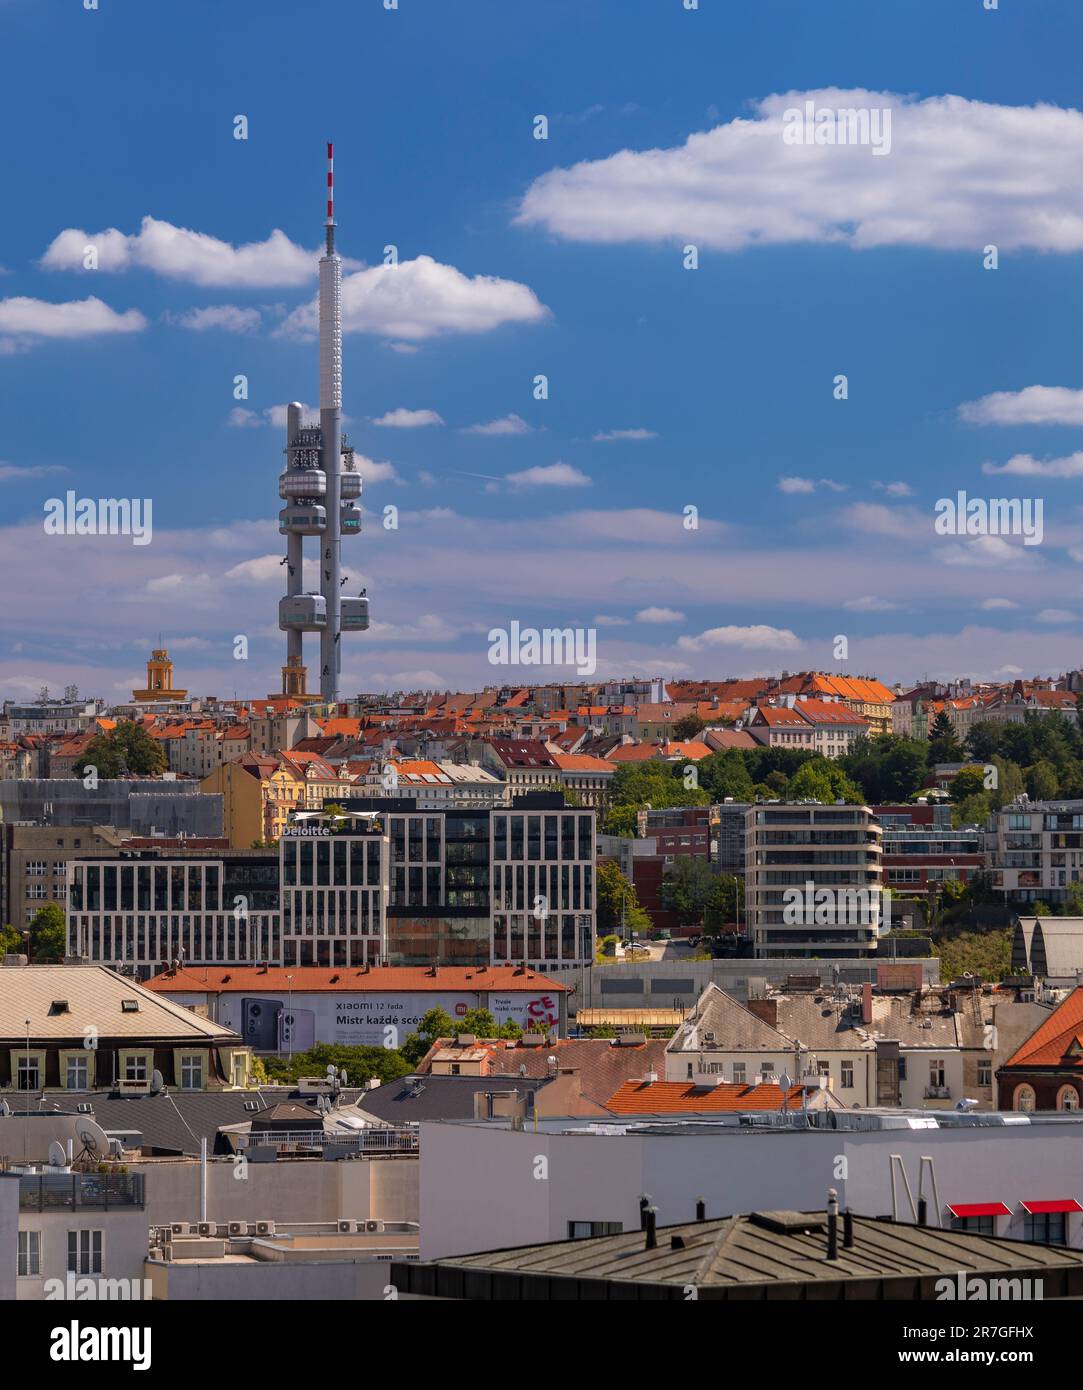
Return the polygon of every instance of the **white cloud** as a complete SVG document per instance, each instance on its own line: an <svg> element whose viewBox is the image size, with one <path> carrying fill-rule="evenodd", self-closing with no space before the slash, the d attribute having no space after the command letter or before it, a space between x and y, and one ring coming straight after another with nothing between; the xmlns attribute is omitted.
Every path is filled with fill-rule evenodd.
<svg viewBox="0 0 1083 1390"><path fill-rule="evenodd" d="M849 611L858 612L883 612L895 610L900 606L892 601L869 595L845 601L843 607Z"/></svg>
<svg viewBox="0 0 1083 1390"><path fill-rule="evenodd" d="M912 540L924 530L931 537L933 533L933 516L923 517L912 508L892 508L876 503L854 503L842 511L843 519L856 530L867 533L892 536Z"/></svg>
<svg viewBox="0 0 1083 1390"><path fill-rule="evenodd" d="M800 647L800 641L791 630L777 628L767 625L726 626L709 629L695 636L681 636L676 643L679 649L687 651L698 651L717 646L732 646L763 650L792 650Z"/></svg>
<svg viewBox="0 0 1083 1390"><path fill-rule="evenodd" d="M442 417L434 411L428 409L412 410L405 408L396 408L377 418L372 419L371 424L384 427L410 429L444 424Z"/></svg>
<svg viewBox="0 0 1083 1390"><path fill-rule="evenodd" d="M533 487L537 486L558 487L579 487L591 485L591 479L575 467L562 462L558 462L547 466L537 466L507 474L504 480L515 487Z"/></svg>
<svg viewBox="0 0 1083 1390"><path fill-rule="evenodd" d="M946 539L950 547L942 557L944 565L961 566L1016 566L1034 565L1040 563L1039 558L1028 548L1010 543L1000 536L986 536L960 538L957 542L952 538L939 538L942 544Z"/></svg>
<svg viewBox="0 0 1083 1390"><path fill-rule="evenodd" d="M989 475L1011 475L1056 478L1071 478L1083 476L1083 452L1077 452L1061 458L1037 459L1029 454L1014 455L1002 465L996 465L990 462L983 463L982 472Z"/></svg>
<svg viewBox="0 0 1083 1390"><path fill-rule="evenodd" d="M307 250L291 242L281 230L274 229L266 240L236 246L214 237L147 216L143 218L139 234L127 235L114 228L91 235L79 229L65 229L53 240L41 259L43 269L83 271L87 246L96 247L99 271L112 272L142 269L170 278L204 286L302 286L317 276L319 251Z"/></svg>
<svg viewBox="0 0 1083 1390"><path fill-rule="evenodd" d="M532 427L517 414L513 413L486 423L480 423L464 428L461 433L480 436L498 436L521 435L532 432Z"/></svg>
<svg viewBox="0 0 1083 1390"><path fill-rule="evenodd" d="M519 224L540 226L569 240L602 243L671 241L730 251L757 243L832 242L859 248L886 245L924 246L969 251L993 242L1003 250L1024 247L1059 252L1083 250L1083 113L1050 105L1004 106L947 95L919 99L864 90L826 89L770 95L756 104L753 114L689 136L681 147L622 152L543 174L528 187L515 219ZM803 108L809 100L819 109L891 108L891 156L879 157L868 144L794 145L783 140L785 111Z"/></svg>
<svg viewBox="0 0 1083 1390"><path fill-rule="evenodd" d="M27 478L37 478L57 473L63 473L69 470L59 465L36 465L20 466L0 462L0 481L9 481Z"/></svg>
<svg viewBox="0 0 1083 1390"><path fill-rule="evenodd" d="M630 625L628 619L617 616L599 614L592 617L592 625L596 627L609 627L626 626Z"/></svg>
<svg viewBox="0 0 1083 1390"><path fill-rule="evenodd" d="M1018 603L1006 598L990 598L983 601L980 605L982 609L987 611L1014 610L1019 607Z"/></svg>
<svg viewBox="0 0 1083 1390"><path fill-rule="evenodd" d="M1036 615L1036 620L1041 623L1058 625L1075 622L1075 614L1068 610L1057 608L1047 608L1039 611Z"/></svg>
<svg viewBox="0 0 1083 1390"><path fill-rule="evenodd" d="M816 480L794 475L784 475L779 477L777 484L777 490L786 494L811 494L819 487L838 493L848 491L848 485L829 478L823 478Z"/></svg>
<svg viewBox="0 0 1083 1390"><path fill-rule="evenodd" d="M192 331L201 332L214 329L240 334L252 332L260 326L261 315L258 309L225 304L193 309L170 320L178 326Z"/></svg>
<svg viewBox="0 0 1083 1390"><path fill-rule="evenodd" d="M959 417L967 423L982 425L1083 425L1083 390L1061 387L1050 387L1034 385L1015 392L1004 391L992 393L973 401L963 403L958 408Z"/></svg>
<svg viewBox="0 0 1083 1390"><path fill-rule="evenodd" d="M393 464L386 460L378 461L370 458L355 451L354 458L355 465L364 483L369 485L373 485L385 482L397 482L401 480Z"/></svg>
<svg viewBox="0 0 1083 1390"><path fill-rule="evenodd" d="M873 489L884 491L887 495L895 497L908 497L913 495L913 490L905 481L895 481L890 483L876 482L873 483Z"/></svg>
<svg viewBox="0 0 1083 1390"><path fill-rule="evenodd" d="M238 406L232 408L226 422L227 426L233 428L260 428L266 423L266 419L250 409Z"/></svg>
<svg viewBox="0 0 1083 1390"><path fill-rule="evenodd" d="M467 277L455 267L442 264L427 256L419 256L415 260L371 267L344 277L342 288L343 331L383 334L396 339L424 340L442 333L468 333L489 331L507 323L538 323L550 314L526 285L490 276ZM290 313L279 331L288 334L311 336L319 326L316 298Z"/></svg>
<svg viewBox="0 0 1083 1390"><path fill-rule="evenodd" d="M593 442L634 441L639 441L658 438L658 433L642 428L632 428L630 429L617 429L606 431L599 431L592 436Z"/></svg>
<svg viewBox="0 0 1083 1390"><path fill-rule="evenodd" d="M0 333L28 339L78 339L106 334L139 332L146 328L147 321L143 314L134 309L119 313L94 296L83 300L54 303L27 297L14 297L0 300Z"/></svg>
<svg viewBox="0 0 1083 1390"><path fill-rule="evenodd" d="M634 618L640 623L656 624L685 621L685 614L670 608L664 607L649 606L637 612Z"/></svg>

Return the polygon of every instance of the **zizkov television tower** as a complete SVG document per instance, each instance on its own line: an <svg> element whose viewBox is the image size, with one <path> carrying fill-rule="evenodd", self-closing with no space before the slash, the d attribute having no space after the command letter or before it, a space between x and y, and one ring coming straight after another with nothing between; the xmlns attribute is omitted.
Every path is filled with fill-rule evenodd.
<svg viewBox="0 0 1083 1390"><path fill-rule="evenodd" d="M279 531L287 537L287 594L279 603L279 627L287 633L287 660L282 669L282 694L310 702L333 703L338 701L342 633L369 628L368 600L363 589L359 596L342 596L341 537L360 534L362 513L356 504L361 492L361 480L354 463L353 451L342 432L342 368L341 261L336 251L333 186L333 144L327 144L327 210L325 222L325 253L319 261L319 294L320 426L303 424L301 403L293 402L287 407L286 467L279 480L279 493L286 503L279 515ZM307 693L307 669L303 663L303 633L320 633L320 695ZM308 535L319 538L319 591L303 591L304 540Z"/></svg>

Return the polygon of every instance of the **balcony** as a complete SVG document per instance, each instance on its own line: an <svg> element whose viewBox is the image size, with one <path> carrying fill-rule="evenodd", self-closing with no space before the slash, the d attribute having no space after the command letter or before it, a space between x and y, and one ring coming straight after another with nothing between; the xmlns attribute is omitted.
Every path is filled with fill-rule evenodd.
<svg viewBox="0 0 1083 1390"><path fill-rule="evenodd" d="M20 1175L19 1208L23 1211L41 1212L64 1209L108 1210L113 1209L142 1209L144 1205L144 1178L142 1174L101 1173L51 1173Z"/></svg>

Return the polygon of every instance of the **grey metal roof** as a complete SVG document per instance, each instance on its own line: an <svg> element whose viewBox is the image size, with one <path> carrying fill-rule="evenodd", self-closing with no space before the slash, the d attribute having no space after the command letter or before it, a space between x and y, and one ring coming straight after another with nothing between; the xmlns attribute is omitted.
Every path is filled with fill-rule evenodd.
<svg viewBox="0 0 1083 1390"><path fill-rule="evenodd" d="M48 1116L74 1113L76 1102L85 1101L93 1106L92 1118L108 1133L126 1131L141 1134L144 1148L183 1154L199 1154L201 1138L207 1138L209 1151L215 1153L218 1128L251 1120L265 1111L247 1111L244 1104L255 1101L273 1108L277 1103L296 1099L292 1087L264 1088L259 1092L244 1089L219 1092L173 1092L150 1095L115 1097L97 1091L63 1096L47 1091L42 1105L38 1095L30 1096L30 1112L35 1129L46 1127ZM22 1116L27 1107L27 1092L8 1090L0 1092L0 1099L6 1099L14 1115ZM353 1088L339 1092L342 1100L351 1103L364 1093Z"/></svg>
<svg viewBox="0 0 1083 1390"><path fill-rule="evenodd" d="M826 1213L763 1212L658 1228L656 1249L647 1249L643 1231L487 1252L413 1265L392 1264L392 1279L399 1290L450 1298L492 1301L555 1299L687 1298L691 1287L700 1299L754 1298L936 1298L935 1281L960 1274L1000 1278L1042 1278L1044 1298L1083 1294L1083 1251L1067 1249L855 1216L853 1248L844 1248L843 1219L839 1216L837 1259L827 1259Z"/></svg>
<svg viewBox="0 0 1083 1390"><path fill-rule="evenodd" d="M424 1120L474 1119L474 1098L476 1094L489 1092L502 1093L516 1091L521 1095L533 1092L548 1083L548 1077L529 1078L500 1076L470 1077L424 1075L398 1079L366 1092L357 1104L367 1114L398 1125Z"/></svg>

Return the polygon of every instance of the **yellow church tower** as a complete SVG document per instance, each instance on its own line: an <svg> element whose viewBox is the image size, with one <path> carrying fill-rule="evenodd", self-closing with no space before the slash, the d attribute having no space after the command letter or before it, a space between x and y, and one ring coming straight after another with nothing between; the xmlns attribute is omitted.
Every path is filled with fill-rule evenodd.
<svg viewBox="0 0 1083 1390"><path fill-rule="evenodd" d="M173 664L168 655L168 651L164 648L154 650L147 664L147 688L132 690L134 701L156 701L183 700L188 694L186 689L175 688L172 683L173 675Z"/></svg>

